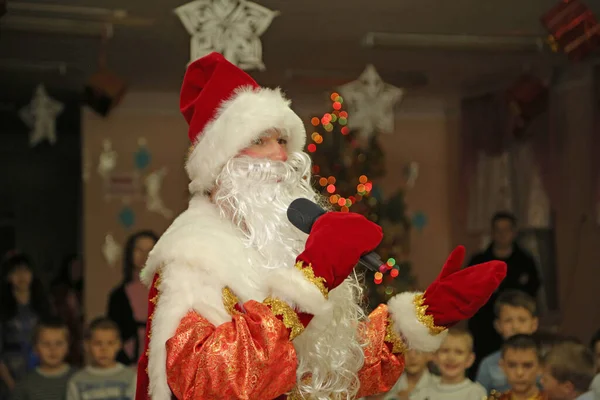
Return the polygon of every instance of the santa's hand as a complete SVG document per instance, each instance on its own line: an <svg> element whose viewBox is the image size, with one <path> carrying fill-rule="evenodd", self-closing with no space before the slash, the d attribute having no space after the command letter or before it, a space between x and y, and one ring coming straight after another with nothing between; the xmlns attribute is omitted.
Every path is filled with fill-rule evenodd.
<svg viewBox="0 0 600 400"><path fill-rule="evenodd" d="M375 249L381 242L383 235L381 227L370 221L360 214L353 213L329 212L317 219L312 228L303 252L297 258L297 262L302 264L302 268L310 268L328 291L340 285L350 274L358 262L361 256Z"/></svg>
<svg viewBox="0 0 600 400"><path fill-rule="evenodd" d="M380 243L383 236L381 228L360 215L353 213L329 212L320 217L313 225L305 247L305 251L298 256L296 265L291 268L281 268L270 271L267 278L267 283L272 296L284 300L295 308L301 315L303 322L310 321L310 317L305 317L302 313L314 315L326 315L331 310L327 301L329 291L340 285L350 274L362 255L374 250Z"/></svg>
<svg viewBox="0 0 600 400"><path fill-rule="evenodd" d="M409 347L423 351L435 351L443 339L445 330L461 321L472 317L489 299L506 275L506 263L498 261L493 261L461 269L465 254L464 246L459 246L452 252L435 281L422 293L406 292L393 297L388 304L396 330L407 340Z"/></svg>

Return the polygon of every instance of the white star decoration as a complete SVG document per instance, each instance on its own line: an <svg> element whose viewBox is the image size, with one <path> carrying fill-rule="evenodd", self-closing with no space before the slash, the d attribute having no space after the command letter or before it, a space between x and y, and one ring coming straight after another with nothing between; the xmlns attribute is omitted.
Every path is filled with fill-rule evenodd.
<svg viewBox="0 0 600 400"><path fill-rule="evenodd" d="M388 133L392 133L394 129L394 106L403 98L404 90L383 82L373 65L368 65L364 71L357 80L348 83L340 87L339 91L347 107L350 116L348 121L350 130L357 130L359 139L364 145L374 135L379 132Z"/></svg>
<svg viewBox="0 0 600 400"><path fill-rule="evenodd" d="M262 45L259 38L269 27L273 19L278 13L253 2L242 0L196 0L179 7L174 10L191 37L191 62L214 51L220 53L232 63L245 70L255 69L264 70L265 66L262 61Z"/></svg>
<svg viewBox="0 0 600 400"><path fill-rule="evenodd" d="M44 86L41 83L36 89L33 98L29 104L21 109L19 113L21 119L31 129L29 139L30 147L34 147L44 140L48 140L49 144L53 144L57 141L56 130L56 118L63 110L63 104L48 96Z"/></svg>

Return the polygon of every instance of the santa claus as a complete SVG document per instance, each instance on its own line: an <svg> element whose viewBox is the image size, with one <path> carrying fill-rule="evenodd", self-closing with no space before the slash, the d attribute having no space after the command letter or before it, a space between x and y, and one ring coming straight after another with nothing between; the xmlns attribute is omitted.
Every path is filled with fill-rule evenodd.
<svg viewBox="0 0 600 400"><path fill-rule="evenodd" d="M487 300L505 275L506 267L500 261L460 270L465 251L461 246L452 253L439 276L424 293L401 293L366 317L360 304L362 289L353 270L362 255L376 248L382 239L382 229L358 214L329 212L317 219L308 236L293 226L286 217L287 208L297 197L319 202L319 197L310 186L310 159L303 151L306 135L304 126L280 91L259 87L253 79L215 52L189 65L181 91L181 110L189 124L189 137L193 145L186 163L191 197L188 209L179 216L156 244L141 275L150 288L146 351L139 361L137 399L167 400L172 399L349 399L388 391L402 373L406 348L434 351L446 335L446 328L472 315Z"/></svg>

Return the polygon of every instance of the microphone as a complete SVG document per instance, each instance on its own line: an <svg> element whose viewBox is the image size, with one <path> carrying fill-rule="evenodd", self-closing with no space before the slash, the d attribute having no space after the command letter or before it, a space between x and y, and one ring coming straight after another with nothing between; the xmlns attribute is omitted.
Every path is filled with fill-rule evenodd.
<svg viewBox="0 0 600 400"><path fill-rule="evenodd" d="M304 198L298 198L292 202L288 208L287 213L288 220L297 228L303 232L309 235L315 221L324 214L327 212L314 202ZM383 263L380 257L375 252L371 252L360 257L359 264L374 272L380 272L379 269Z"/></svg>

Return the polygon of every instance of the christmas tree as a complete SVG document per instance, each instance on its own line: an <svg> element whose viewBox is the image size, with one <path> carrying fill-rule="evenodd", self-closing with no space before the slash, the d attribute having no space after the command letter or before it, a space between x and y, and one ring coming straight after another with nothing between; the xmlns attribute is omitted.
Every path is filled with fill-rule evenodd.
<svg viewBox="0 0 600 400"><path fill-rule="evenodd" d="M314 117L310 120L314 130L311 135L311 142L307 147L313 161L313 173L314 185L329 201L333 209L344 212L352 211L363 215L382 226L384 233L384 239L376 251L385 262L380 268L380 272L365 271L369 306L375 306L388 300L397 293L415 289L415 279L411 272L411 265L409 261L411 224L406 207L403 190L399 190L385 202L380 188L376 183L385 173L385 154L376 137L372 137L366 145L361 145L352 131L346 126L350 117L343 107L343 98L337 93L331 93L332 110L319 117Z"/></svg>

